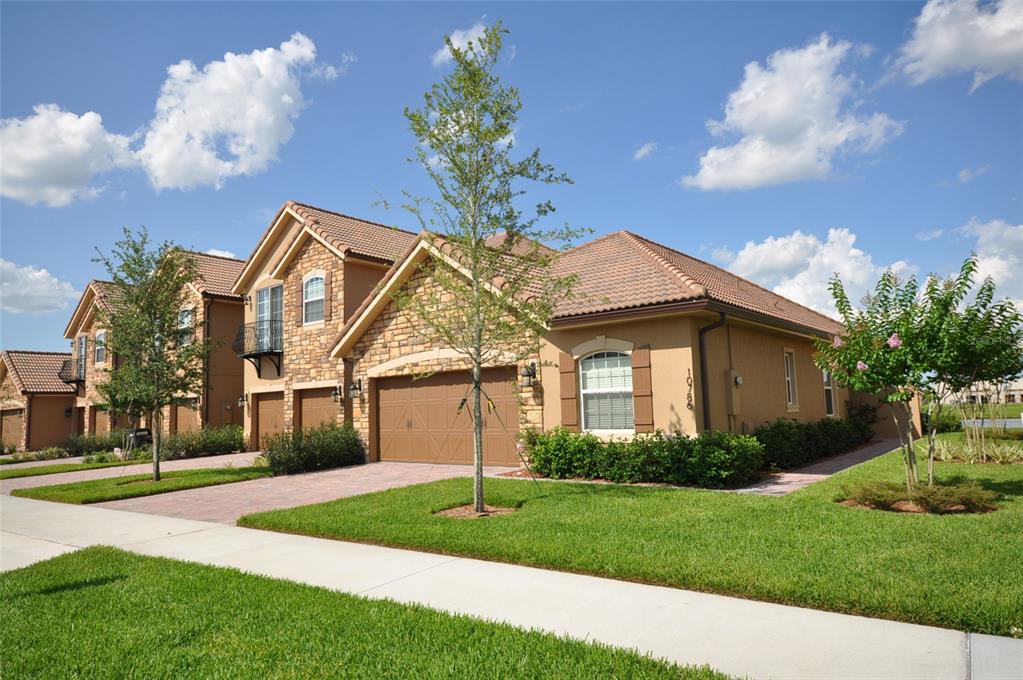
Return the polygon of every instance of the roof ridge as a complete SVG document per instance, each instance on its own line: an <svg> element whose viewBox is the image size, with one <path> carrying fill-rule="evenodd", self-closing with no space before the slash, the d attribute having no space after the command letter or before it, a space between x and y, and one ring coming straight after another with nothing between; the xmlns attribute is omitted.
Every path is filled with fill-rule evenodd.
<svg viewBox="0 0 1023 680"><path fill-rule="evenodd" d="M232 262L244 263L246 261L238 258L219 255L182 248L182 251L190 254L224 260Z"/></svg>
<svg viewBox="0 0 1023 680"><path fill-rule="evenodd" d="M414 236L418 234L416 233L393 225L389 225L375 221L336 211L312 205L307 203L303 203L289 199L287 204L294 207L309 209L331 214L345 218L355 220L383 228L399 231ZM315 218L311 218L315 221Z"/></svg>
<svg viewBox="0 0 1023 680"><path fill-rule="evenodd" d="M618 232L642 252L654 260L674 278L681 282L698 297L706 297L708 292L705 286L668 261L652 249L650 241L627 230Z"/></svg>
<svg viewBox="0 0 1023 680"><path fill-rule="evenodd" d="M55 355L65 355L70 356L71 352L64 352L44 350L27 350L9 349L1 350L4 354L32 354Z"/></svg>

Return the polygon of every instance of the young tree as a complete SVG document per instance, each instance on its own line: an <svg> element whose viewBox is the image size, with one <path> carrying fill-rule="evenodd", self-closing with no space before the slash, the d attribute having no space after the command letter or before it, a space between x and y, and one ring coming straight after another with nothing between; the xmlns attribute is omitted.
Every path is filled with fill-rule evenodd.
<svg viewBox="0 0 1023 680"><path fill-rule="evenodd" d="M909 404L924 383L923 371L914 348L918 340L919 323L918 286L914 278L901 283L892 271L885 271L862 309L854 309L839 278L835 276L830 283L830 290L845 329L830 341L818 340L815 361L819 367L830 372L836 383L850 389L873 394L889 406L900 437L907 489L918 483L917 465L913 445L912 416Z"/></svg>
<svg viewBox="0 0 1023 680"><path fill-rule="evenodd" d="M555 210L549 201L540 202L527 215L518 206L524 191L518 187L523 180L555 185L571 181L542 160L538 149L519 159L513 159L515 129L521 105L518 90L503 85L496 72L505 31L500 23L487 27L479 40L459 48L448 37L445 42L453 60L453 70L425 94L422 108L404 111L411 130L417 140L416 157L437 188L435 196L424 198L405 193L408 209L416 216L424 230L443 238L443 249L459 264L453 268L436 259L431 263L434 286L395 294L396 302L423 331L461 353L471 367L471 392L468 396L474 432L474 508L483 512L483 402L482 375L484 367L513 355L518 362L534 355L557 302L569 295L574 278L557 276L553 269L560 252L543 244L553 242L567 243L579 233L568 228L544 230L538 222Z"/></svg>
<svg viewBox="0 0 1023 680"><path fill-rule="evenodd" d="M212 348L210 340L185 336L179 327L179 314L186 301L187 285L198 280L194 259L168 241L151 249L148 232L143 228L135 235L126 228L109 257L98 251L97 261L104 265L111 281L110 308L97 310L96 324L107 330L107 351L115 358L114 367L96 388L108 403L114 405L130 405L135 412L146 415L153 428L153 479L159 481L163 406L188 403L187 395L199 392L203 384L203 366Z"/></svg>

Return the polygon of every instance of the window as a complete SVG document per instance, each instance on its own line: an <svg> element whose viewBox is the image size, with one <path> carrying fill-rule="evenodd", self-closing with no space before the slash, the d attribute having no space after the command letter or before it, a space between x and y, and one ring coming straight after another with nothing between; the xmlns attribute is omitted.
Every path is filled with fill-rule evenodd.
<svg viewBox="0 0 1023 680"><path fill-rule="evenodd" d="M580 365L580 392L583 429L589 431L620 432L633 432L634 426L631 357L625 353L609 351L595 353L581 360Z"/></svg>
<svg viewBox="0 0 1023 680"><path fill-rule="evenodd" d="M280 349L282 338L283 300L283 285L275 285L258 289L256 295L256 323L255 332L256 350L261 351L275 348Z"/></svg>
<svg viewBox="0 0 1023 680"><path fill-rule="evenodd" d="M77 343L76 360L78 373L76 374L80 377L85 377L85 371L87 351L87 338L84 334L77 337Z"/></svg>
<svg viewBox="0 0 1023 680"><path fill-rule="evenodd" d="M194 336L193 320L194 322L194 310L189 308L180 310L178 315L177 332L177 345L182 346L189 345L192 341Z"/></svg>
<svg viewBox="0 0 1023 680"><path fill-rule="evenodd" d="M794 355L794 351L786 349L784 352L784 359L785 381L787 405L791 408L797 407L796 373Z"/></svg>
<svg viewBox="0 0 1023 680"><path fill-rule="evenodd" d="M834 394L832 377L829 371L825 370L823 372L824 389L826 413L827 416L835 416Z"/></svg>
<svg viewBox="0 0 1023 680"><path fill-rule="evenodd" d="M304 315L303 319L306 324L324 321L324 277L320 276L314 276L307 279L303 285L303 311Z"/></svg>
<svg viewBox="0 0 1023 680"><path fill-rule="evenodd" d="M95 337L94 358L94 364L101 364L105 363L106 351L105 342L107 333L104 331L97 332Z"/></svg>

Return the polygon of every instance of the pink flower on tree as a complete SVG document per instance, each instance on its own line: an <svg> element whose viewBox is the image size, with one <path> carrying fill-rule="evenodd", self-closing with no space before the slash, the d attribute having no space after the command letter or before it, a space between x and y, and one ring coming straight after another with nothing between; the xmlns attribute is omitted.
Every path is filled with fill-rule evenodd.
<svg viewBox="0 0 1023 680"><path fill-rule="evenodd" d="M844 346L844 343L840 337L836 335L833 340L832 345L835 349L840 348Z"/></svg>
<svg viewBox="0 0 1023 680"><path fill-rule="evenodd" d="M897 333L893 333L886 342L888 346L893 349L901 347L902 343L901 339Z"/></svg>
<svg viewBox="0 0 1023 680"><path fill-rule="evenodd" d="M856 369L861 372L867 371L869 367L866 363L862 361L858 361L856 365Z"/></svg>

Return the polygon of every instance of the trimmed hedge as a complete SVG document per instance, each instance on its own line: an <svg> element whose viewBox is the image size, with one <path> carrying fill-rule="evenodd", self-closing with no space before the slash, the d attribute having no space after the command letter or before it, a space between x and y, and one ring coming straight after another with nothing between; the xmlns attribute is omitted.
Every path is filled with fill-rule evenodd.
<svg viewBox="0 0 1023 680"><path fill-rule="evenodd" d="M68 452L69 456L79 456L104 451L111 451L115 448L124 446L126 430L122 429L115 429L106 434L91 434L71 435L61 442L58 447Z"/></svg>
<svg viewBox="0 0 1023 680"><path fill-rule="evenodd" d="M628 440L603 441L590 433L575 433L560 427L544 433L533 432L526 439L533 468L542 475L552 478L573 478L604 479L618 483L663 483L714 488L737 486L752 480L762 464L762 445L751 436L719 432L705 432L694 438L679 434L665 435L660 432L649 435L640 435Z"/></svg>
<svg viewBox="0 0 1023 680"><path fill-rule="evenodd" d="M161 459L170 460L231 453L245 450L245 445L242 426L237 425L222 426L172 434L164 438L161 443Z"/></svg>
<svg viewBox="0 0 1023 680"><path fill-rule="evenodd" d="M351 424L343 425L325 424L318 427L284 432L266 437L264 444L263 456L274 475L295 474L364 463L366 458L363 442Z"/></svg>
<svg viewBox="0 0 1023 680"><path fill-rule="evenodd" d="M761 427L753 434L763 446L765 465L770 468L785 469L803 466L822 458L845 452L868 442L873 436L870 418L866 414L848 419L825 418L815 422L805 423L782 418Z"/></svg>

